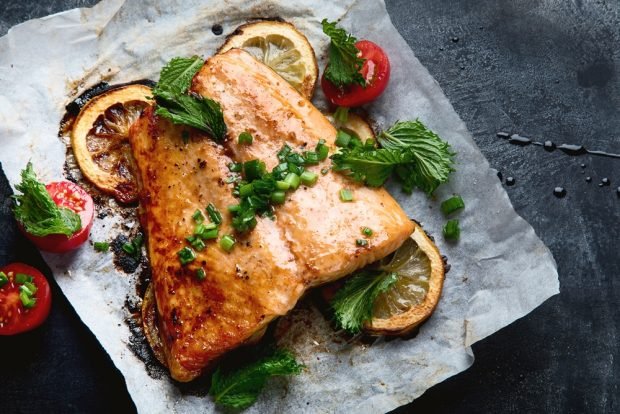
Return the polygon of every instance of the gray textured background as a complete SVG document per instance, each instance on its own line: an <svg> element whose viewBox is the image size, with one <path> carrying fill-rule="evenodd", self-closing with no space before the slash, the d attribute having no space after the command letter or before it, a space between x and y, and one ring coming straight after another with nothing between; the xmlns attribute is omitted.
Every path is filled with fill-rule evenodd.
<svg viewBox="0 0 620 414"><path fill-rule="evenodd" d="M558 263L562 291L531 314L474 346L477 361L471 369L429 390L424 396L397 412L451 413L490 412L601 413L620 412L618 331L620 323L620 199L615 192L620 183L620 160L589 157L570 157L559 152L548 153L539 148L511 146L495 137L496 131L503 130L555 142L580 143L589 147L620 153L620 5L619 1L559 0L478 0L385 0L392 19L423 64L439 82L493 167L516 179L516 185L506 188L516 209L530 223L552 251ZM120 376L96 341L79 320L55 285L55 300L49 322L39 330L18 337L0 338L0 412L130 412L134 409ZM44 268L38 254L18 234L8 212L8 185L0 173L0 264L21 260ZM0 10L0 36L18 22L75 7L94 5L94 0L3 1ZM564 186L569 194L562 200L552 196L554 186ZM610 178L611 187L597 187L602 176ZM585 181L585 176L592 176L592 184Z"/></svg>

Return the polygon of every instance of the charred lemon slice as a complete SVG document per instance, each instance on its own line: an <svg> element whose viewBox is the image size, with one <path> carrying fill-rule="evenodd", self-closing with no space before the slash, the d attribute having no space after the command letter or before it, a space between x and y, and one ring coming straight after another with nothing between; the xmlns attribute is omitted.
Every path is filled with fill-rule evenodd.
<svg viewBox="0 0 620 414"><path fill-rule="evenodd" d="M443 261L437 248L421 228L416 224L413 234L394 254L383 260L380 264L381 271L394 272L399 276L392 287L378 296L374 303L372 320L364 325L364 331L374 335L404 335L410 332L428 318L434 310L440 298L445 274Z"/></svg>
<svg viewBox="0 0 620 414"><path fill-rule="evenodd" d="M154 292L151 284L149 284L146 290L142 305L141 315L142 313L142 323L146 339L150 346L157 360L165 366L167 366L164 351L164 346L160 334L158 324L158 317L156 307Z"/></svg>
<svg viewBox="0 0 620 414"><path fill-rule="evenodd" d="M273 21L262 21L243 25L236 29L217 52L222 53L233 48L245 49L257 59L271 68L308 99L312 98L318 75L318 68L314 51L307 38L290 23Z"/></svg>
<svg viewBox="0 0 620 414"><path fill-rule="evenodd" d="M347 118L345 122L337 122L334 118L334 114L327 115L328 120L335 126L339 129L341 129L348 133L355 135L363 141L369 138L375 138L374 132L369 123L361 117L355 113L349 112Z"/></svg>
<svg viewBox="0 0 620 414"><path fill-rule="evenodd" d="M108 90L87 102L78 115L74 123L71 133L71 141L74 153L81 171L87 179L103 192L113 195L117 200L123 203L129 203L135 201L137 197L137 188L135 179L131 171L131 148L128 140L129 128L139 116L142 110L149 105L149 97L152 96L150 88L140 84L131 84Z"/></svg>

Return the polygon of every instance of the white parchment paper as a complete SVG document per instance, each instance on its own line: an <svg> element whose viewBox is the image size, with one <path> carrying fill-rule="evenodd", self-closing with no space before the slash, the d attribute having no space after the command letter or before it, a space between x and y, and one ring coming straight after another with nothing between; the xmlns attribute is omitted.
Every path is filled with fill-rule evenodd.
<svg viewBox="0 0 620 414"><path fill-rule="evenodd" d="M528 313L560 290L555 262L532 228L515 212L502 186L441 90L392 25L382 0L347 0L336 3L328 0L276 1L105 0L90 9L77 9L18 25L0 40L0 162L13 187L28 160L32 160L41 179L48 181L62 179L66 147L56 134L67 103L78 93L103 80L114 84L144 78L156 79L162 65L173 56L211 55L225 38L211 33L212 24L222 24L225 36L250 18L279 17L292 22L309 37L323 68L327 40L321 33L320 20L339 20L359 38L367 38L380 44L388 53L394 70L387 92L367 110L382 127L399 120L419 118L451 144L457 155L457 170L450 183L440 188L434 201L421 194L403 195L396 186L389 188L410 216L422 222L426 230L437 236L436 241L452 266L437 310L415 338L407 340L378 341L372 345L348 344L337 335L319 311L306 303L280 322L287 326L280 342L292 348L308 368L302 375L288 380L274 380L249 412L384 412L413 400L431 386L469 367L474 360L470 345ZM118 272L112 264L112 254L96 253L88 243L75 252L63 255L44 255L59 285L83 321L89 326L124 376L130 393L140 413L205 412L216 410L205 389L186 394L167 377L151 378L143 362L129 349L130 332L124 321L128 314L124 302L135 293L135 277ZM446 244L440 235L444 219L438 210L439 202L453 193L461 193L468 207L460 216L463 239L457 244ZM90 240L110 240L133 224L114 214L95 221ZM321 106L320 90L315 101Z"/></svg>

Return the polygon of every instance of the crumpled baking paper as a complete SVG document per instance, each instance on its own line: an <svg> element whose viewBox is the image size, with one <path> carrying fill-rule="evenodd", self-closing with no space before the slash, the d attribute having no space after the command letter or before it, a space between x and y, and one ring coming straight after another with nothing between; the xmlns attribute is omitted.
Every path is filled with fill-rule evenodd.
<svg viewBox="0 0 620 414"><path fill-rule="evenodd" d="M40 178L46 181L63 179L66 146L56 133L66 105L78 93L103 80L116 84L142 78L157 79L161 66L173 56L212 55L225 38L211 33L212 24L222 24L225 36L250 18L280 17L295 24L310 40L323 68L327 41L320 28L321 19L338 20L359 38L370 39L380 44L391 58L393 73L387 92L367 109L381 128L399 120L419 118L451 144L457 155L457 170L449 184L442 186L433 200L419 193L407 197L395 185L389 188L410 216L422 222L452 264L438 308L414 339L379 340L371 345L344 342L312 304L305 303L281 321L286 327L279 342L293 349L307 369L301 376L272 382L249 412L384 412L414 400L431 386L469 367L475 359L469 346L528 313L560 290L554 259L529 224L516 214L502 186L442 91L392 25L382 0L348 0L336 3L328 0L277 1L221 1L105 0L90 9L77 9L18 25L0 40L0 162L13 187L27 161L31 159ZM55 278L83 321L89 326L124 376L129 391L140 413L205 412L216 410L205 389L186 394L167 377L155 378L148 375L146 367L129 348L130 332L124 321L127 316L125 301L135 295L136 277L118 272L112 264L112 253L96 253L88 243L76 251L62 255L44 254ZM439 202L454 193L461 194L467 205L460 217L463 236L458 244L446 244L440 235L444 219L439 211ZM90 240L109 240L135 224L115 214L95 221ZM320 108L323 101L319 90L315 101Z"/></svg>

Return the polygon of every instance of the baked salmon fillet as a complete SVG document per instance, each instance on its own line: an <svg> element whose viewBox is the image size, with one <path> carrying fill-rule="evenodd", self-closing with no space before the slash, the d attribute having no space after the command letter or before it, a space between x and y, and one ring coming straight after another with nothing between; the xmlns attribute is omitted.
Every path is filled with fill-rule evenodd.
<svg viewBox="0 0 620 414"><path fill-rule="evenodd" d="M226 206L239 203L232 194L233 184L226 183L229 162L262 159L270 169L278 163L276 153L286 142L295 150L314 147L321 137L334 150L335 130L321 113L274 72L243 51L232 50L211 58L194 78L191 90L220 102L229 131L227 140L219 145L200 132L172 124L156 116L152 106L146 109L129 131L139 185L142 224L147 234L147 248L152 270L152 281L165 360L173 378L180 381L189 381L197 377L224 353L261 336L269 322L291 310L308 288L338 279L394 251L413 231L413 225L397 203L384 189L362 187L335 173L320 176L314 187L302 187L287 196L286 203L276 208L274 219L257 217L258 225L247 233L235 235ZM187 245L185 238L193 233L196 224L191 217L197 209L203 211L210 202L223 212L219 235L234 234L238 242L229 254L215 242L207 242L207 248L196 253L196 260L186 265L180 264L178 252ZM356 246L363 227L370 227L374 232L367 247ZM250 145L238 145L236 137L243 131L251 132L255 141ZM349 188L354 192L354 201L347 203L340 201L339 190ZM330 160L309 168L316 172L329 165ZM195 275L198 268L206 270L205 280L199 280Z"/></svg>

